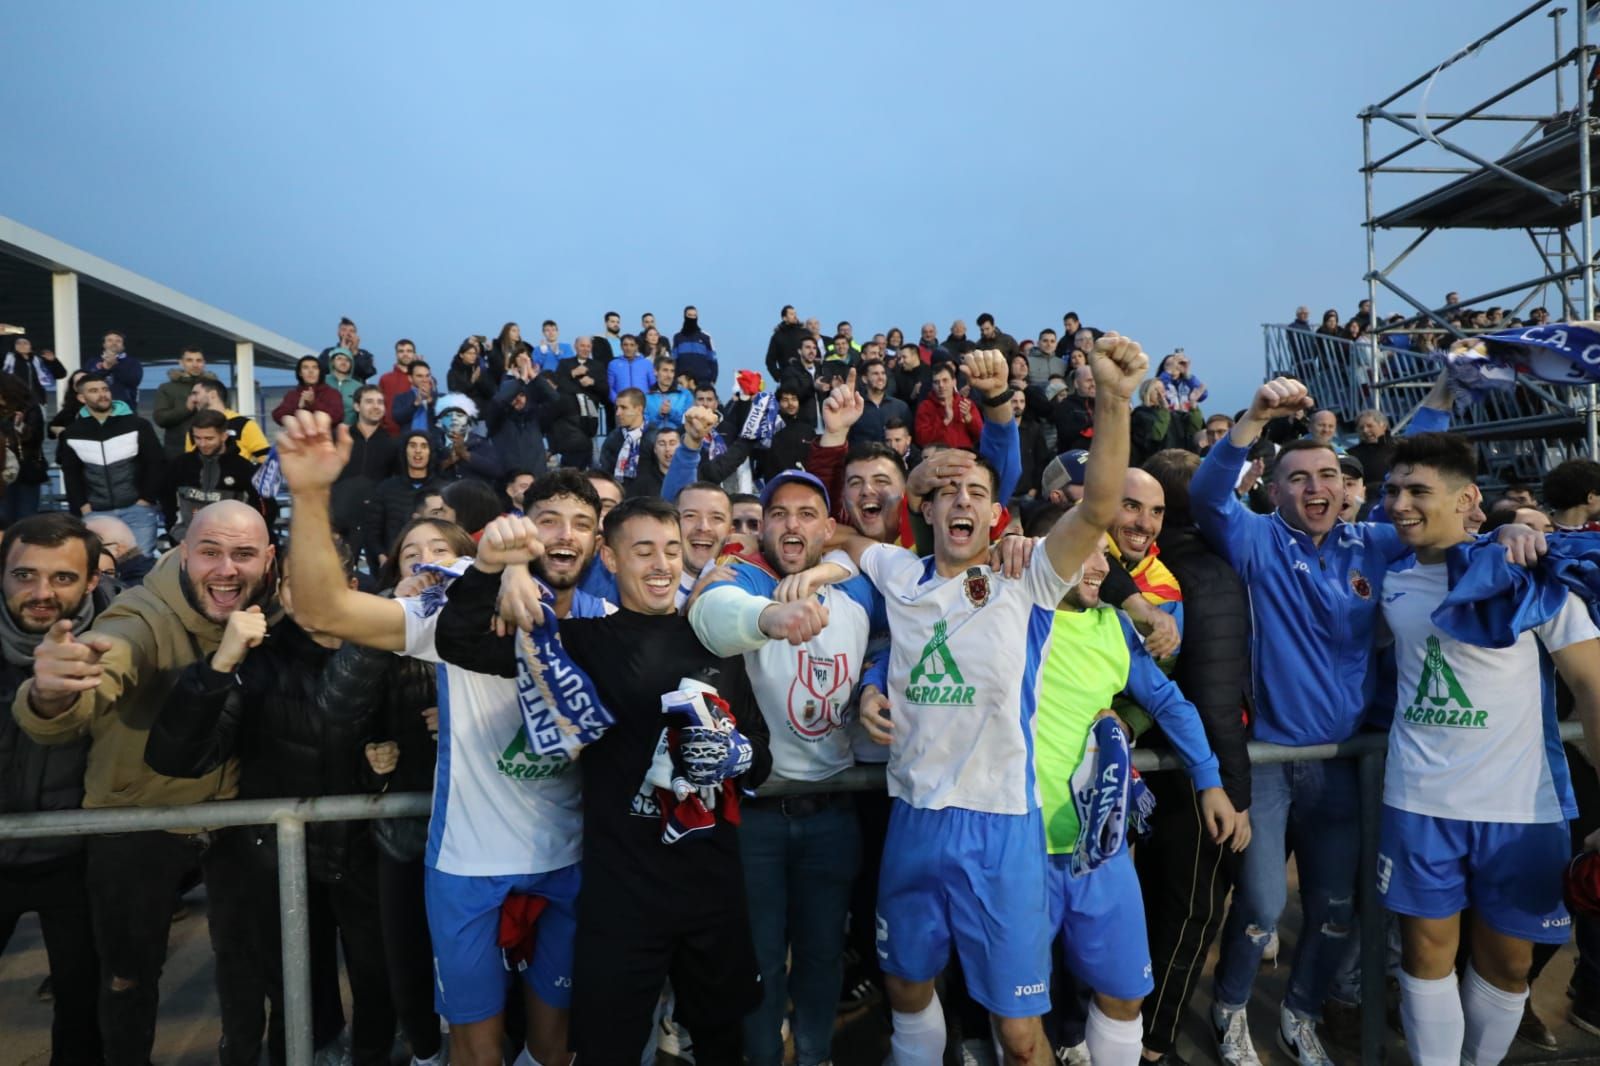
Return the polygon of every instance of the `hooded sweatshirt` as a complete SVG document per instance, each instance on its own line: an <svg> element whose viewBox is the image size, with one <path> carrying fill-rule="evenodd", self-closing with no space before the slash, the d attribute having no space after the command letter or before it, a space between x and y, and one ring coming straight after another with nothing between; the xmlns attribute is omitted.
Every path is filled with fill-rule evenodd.
<svg viewBox="0 0 1600 1066"><path fill-rule="evenodd" d="M172 551L157 563L140 587L127 590L97 620L91 632L112 644L100 660L104 672L97 688L81 694L71 709L53 718L42 718L28 703L34 680L23 682L13 701L12 712L24 732L43 745L68 743L86 735L91 738L84 778L84 808L104 808L178 805L233 798L237 791L237 763L233 759L198 779L177 779L158 774L143 759L149 729L184 667L215 652L226 627L206 618L191 604L183 588L181 552Z"/></svg>

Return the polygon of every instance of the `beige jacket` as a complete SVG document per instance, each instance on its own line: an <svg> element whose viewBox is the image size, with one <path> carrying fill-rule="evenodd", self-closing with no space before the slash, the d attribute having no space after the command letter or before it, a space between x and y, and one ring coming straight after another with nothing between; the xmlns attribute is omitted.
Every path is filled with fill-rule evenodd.
<svg viewBox="0 0 1600 1066"><path fill-rule="evenodd" d="M62 743L86 734L92 737L85 775L84 808L166 806L233 798L237 791L238 769L236 759L200 779L176 779L156 773L145 764L144 751L149 729L185 666L216 651L225 627L204 617L188 602L179 580L182 570L179 551L168 552L150 571L143 585L124 592L95 622L91 632L112 642L102 659L104 675L97 689L82 694L68 711L54 718L42 718L29 706L32 679L19 688L11 711L24 732L42 744Z"/></svg>

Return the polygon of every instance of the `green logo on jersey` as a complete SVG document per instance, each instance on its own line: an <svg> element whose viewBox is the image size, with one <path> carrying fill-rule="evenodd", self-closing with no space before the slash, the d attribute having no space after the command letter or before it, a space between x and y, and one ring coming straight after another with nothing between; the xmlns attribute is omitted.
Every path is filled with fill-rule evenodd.
<svg viewBox="0 0 1600 1066"><path fill-rule="evenodd" d="M933 634L923 649L918 661L909 675L906 698L909 702L927 704L946 704L972 706L974 699L974 687L966 685L963 676L947 643L947 623L942 620L935 623Z"/></svg>
<svg viewBox="0 0 1600 1066"><path fill-rule="evenodd" d="M1427 638L1427 651L1421 677L1411 704L1402 714L1406 722L1423 725L1478 729L1486 728L1487 712L1474 709L1453 670L1444 656L1438 638L1431 636Z"/></svg>
<svg viewBox="0 0 1600 1066"><path fill-rule="evenodd" d="M502 774L515 780L534 781L551 779L565 772L572 764L563 756L545 756L537 754L530 748L525 729L519 727L511 741L496 760L496 768Z"/></svg>

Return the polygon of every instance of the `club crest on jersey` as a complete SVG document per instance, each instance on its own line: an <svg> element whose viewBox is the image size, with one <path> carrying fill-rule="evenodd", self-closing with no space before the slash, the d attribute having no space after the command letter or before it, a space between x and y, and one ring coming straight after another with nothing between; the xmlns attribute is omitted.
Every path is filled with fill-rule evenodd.
<svg viewBox="0 0 1600 1066"><path fill-rule="evenodd" d="M988 601L991 591L990 576L980 567L973 567L968 570L963 583L963 591L966 599L973 608L981 608Z"/></svg>
<svg viewBox="0 0 1600 1066"><path fill-rule="evenodd" d="M1364 600L1371 600L1373 588L1367 578L1358 570L1352 569L1349 573L1349 583L1352 590L1357 596Z"/></svg>
<svg viewBox="0 0 1600 1066"><path fill-rule="evenodd" d="M787 703L787 720L790 730L801 738L810 741L819 740L843 725L843 706L852 686L848 654L842 653L826 658L813 657L808 650L800 649L797 653L796 676L789 689Z"/></svg>

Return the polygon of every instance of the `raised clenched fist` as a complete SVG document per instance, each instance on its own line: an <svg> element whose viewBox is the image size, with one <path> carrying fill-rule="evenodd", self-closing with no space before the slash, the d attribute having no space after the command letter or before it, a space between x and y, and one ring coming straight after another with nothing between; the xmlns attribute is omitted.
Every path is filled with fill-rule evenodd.
<svg viewBox="0 0 1600 1066"><path fill-rule="evenodd" d="M1291 378L1277 377L1261 385L1252 398L1248 414L1249 418L1266 421L1281 417L1295 417L1312 408L1314 402L1305 384Z"/></svg>
<svg viewBox="0 0 1600 1066"><path fill-rule="evenodd" d="M1089 356L1089 360L1098 395L1107 394L1118 400L1129 401L1148 371L1149 361L1138 342L1109 330L1097 340Z"/></svg>
<svg viewBox="0 0 1600 1066"><path fill-rule="evenodd" d="M702 407L694 406L686 410L683 418L686 441L692 449L697 448L714 430L720 419L716 413Z"/></svg>
<svg viewBox="0 0 1600 1066"><path fill-rule="evenodd" d="M970 387L982 396L995 396L1009 387L1009 371L1005 356L998 350L977 350L967 353L963 361Z"/></svg>

